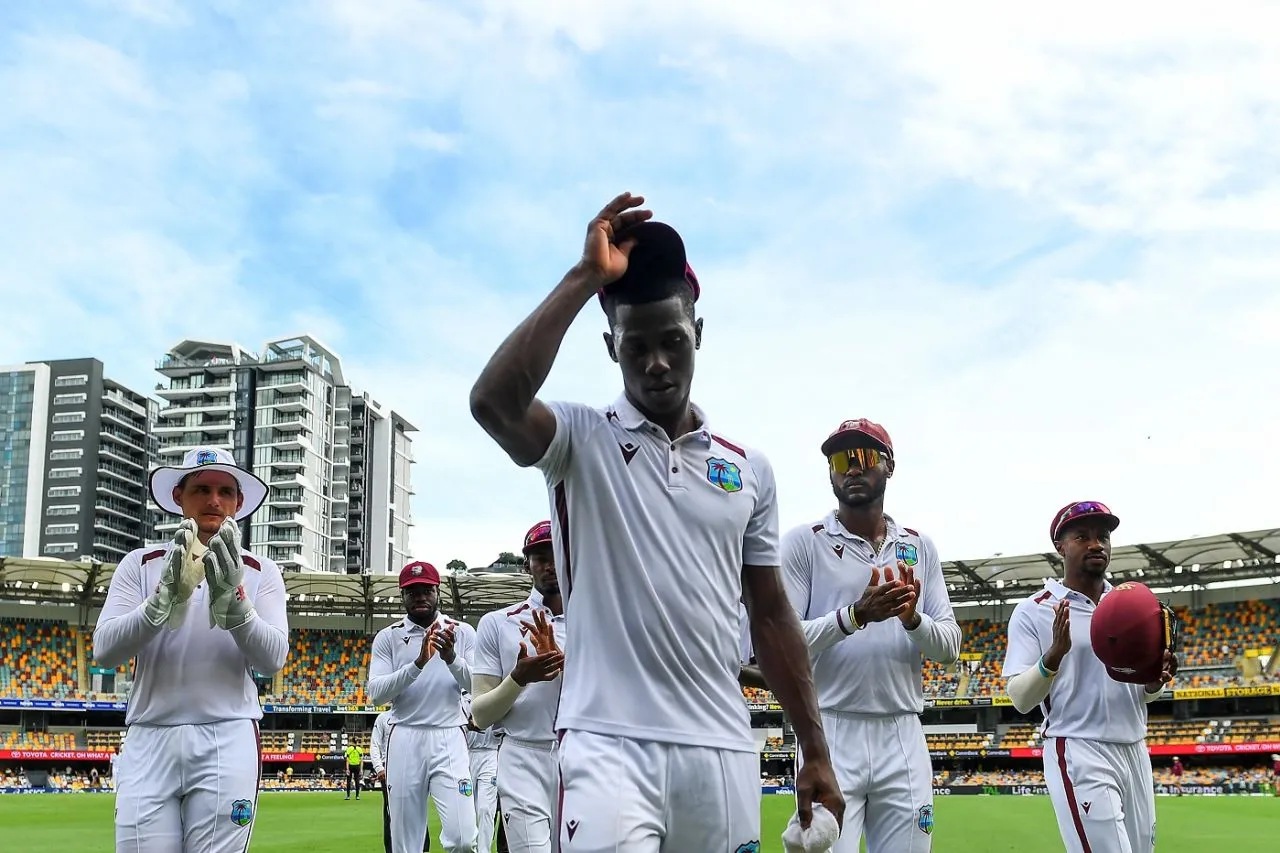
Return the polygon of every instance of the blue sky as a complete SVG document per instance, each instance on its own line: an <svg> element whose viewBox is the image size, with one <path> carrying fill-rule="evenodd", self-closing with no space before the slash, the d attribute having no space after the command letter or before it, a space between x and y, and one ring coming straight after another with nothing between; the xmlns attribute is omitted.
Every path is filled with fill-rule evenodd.
<svg viewBox="0 0 1280 853"><path fill-rule="evenodd" d="M1076 1L1055 14L1010 1L965 4L804 2L760 10L719 0L433 4L411 0L183 4L164 0L62 3L8 2L0 13L0 194L0 290L8 318L0 362L97 355L113 376L144 389L154 385L153 361L184 337L232 341L247 345L311 331L340 353L348 377L417 424L413 550L426 560L487 562L548 512L540 475L515 469L469 418L465 396L488 355L577 258L586 222L617 191L634 191L684 234L703 285L706 334L694 394L723 434L768 453L778 471L783 528L815 520L832 506L818 443L842 418L867 415L889 427L900 453L887 508L904 523L932 534L948 559L1044 549L1048 516L1069 499L1102 498L1123 516L1120 543L1274 526L1280 310L1280 62L1265 33L1280 31L1274 5L1222 1L1211 17L1155 4ZM620 387L600 342L602 315L591 305L571 331L544 395L606 404Z"/></svg>

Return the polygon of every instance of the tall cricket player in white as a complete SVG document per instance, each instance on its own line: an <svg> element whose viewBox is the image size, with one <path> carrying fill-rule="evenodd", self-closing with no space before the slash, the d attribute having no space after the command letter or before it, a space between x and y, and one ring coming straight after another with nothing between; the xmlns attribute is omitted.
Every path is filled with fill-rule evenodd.
<svg viewBox="0 0 1280 853"><path fill-rule="evenodd" d="M479 621L473 679L476 696L471 711L477 725L493 725L502 735L498 759L498 784L509 853L551 853L558 780L555 723L562 681L559 676L563 665L564 616L553 554L550 520L536 523L525 535L523 550L534 585L528 600L514 607L487 613Z"/></svg>
<svg viewBox="0 0 1280 853"><path fill-rule="evenodd" d="M900 525L884 512L884 494L894 470L893 443L884 427L863 418L842 423L822 445L838 507L820 521L791 529L782 539L782 571L789 598L799 614L811 652L820 710L837 774L847 806L841 835L832 853L856 853L865 831L866 853L928 853L934 827L932 767L920 716L924 706L922 671L924 658L950 664L959 657L962 634L953 612L937 551L929 537Z"/></svg>
<svg viewBox="0 0 1280 853"><path fill-rule="evenodd" d="M476 853L477 828L461 694L471 689L470 663L475 645L475 628L438 613L439 573L430 563L412 562L403 568L398 578L407 617L379 631L374 639L366 694L374 705L391 704L391 726L385 758L393 853L421 853L427 829L427 799L434 801L441 823L440 843L446 853Z"/></svg>
<svg viewBox="0 0 1280 853"><path fill-rule="evenodd" d="M490 726L481 727L476 724L472 715L472 701L470 692L462 695L462 710L467 720L466 735L469 757L478 835L477 851L491 851L495 830L495 822L498 804L497 765L499 738Z"/></svg>
<svg viewBox="0 0 1280 853"><path fill-rule="evenodd" d="M238 522L248 518L264 501L268 487L220 448L190 449L180 466L156 468L149 482L155 504L184 518L170 544L132 551L116 566L94 634L95 660L101 666L113 668L135 659L133 687L126 714L128 748L117 765L116 853L242 853L248 849L256 814L260 767L259 721L262 715L252 671L271 677L283 668L289 649L285 591L280 569L273 561L241 549Z"/></svg>

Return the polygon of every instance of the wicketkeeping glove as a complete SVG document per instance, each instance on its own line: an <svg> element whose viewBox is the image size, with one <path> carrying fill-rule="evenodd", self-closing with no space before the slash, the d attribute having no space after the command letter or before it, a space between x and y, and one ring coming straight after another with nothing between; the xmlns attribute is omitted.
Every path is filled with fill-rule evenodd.
<svg viewBox="0 0 1280 853"><path fill-rule="evenodd" d="M208 552L204 556L205 576L209 585L211 624L229 630L239 627L256 617L256 613L243 588L244 565L240 557L239 536L238 527L233 519L227 518L215 536L210 539Z"/></svg>
<svg viewBox="0 0 1280 853"><path fill-rule="evenodd" d="M144 615L153 626L159 627L167 622L170 629L176 629L183 623L187 609L187 604L195 588L203 578L186 570L192 544L196 541L197 529L194 519L185 519L176 531L172 547L168 553L158 589L144 602Z"/></svg>

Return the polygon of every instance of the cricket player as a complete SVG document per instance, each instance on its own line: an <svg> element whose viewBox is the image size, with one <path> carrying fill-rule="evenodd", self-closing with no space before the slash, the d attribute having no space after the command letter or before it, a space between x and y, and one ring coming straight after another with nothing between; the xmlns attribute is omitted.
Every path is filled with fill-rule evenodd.
<svg viewBox="0 0 1280 853"><path fill-rule="evenodd" d="M439 574L433 565L417 561L404 566L398 578L407 617L383 629L375 636L369 670L367 694L374 705L390 704L391 723L384 762L389 803L393 853L421 853L427 829L427 799L429 794L441 821L440 844L447 853L475 853L477 838L476 815L461 701L462 692L471 690L470 662L474 651L475 631L468 623L451 620L438 612Z"/></svg>
<svg viewBox="0 0 1280 853"><path fill-rule="evenodd" d="M1039 704L1044 716L1044 774L1067 853L1147 853L1154 849L1156 817L1152 767L1145 740L1148 704L1161 696L1177 669L1177 657L1167 652L1160 680L1142 686L1114 681L1092 649L1090 627L1095 607L1113 587L1105 578L1111 555L1111 536L1120 519L1099 501L1069 503L1052 518L1049 535L1064 564L1063 580L1049 579L1043 590L1019 602L1008 624L1008 645L1003 670L1008 693L1016 709L1025 715Z"/></svg>
<svg viewBox="0 0 1280 853"><path fill-rule="evenodd" d="M387 740L390 734L391 716L390 711L383 711L376 716L372 730L370 745L370 759L375 779L383 791L383 835L384 853L392 853L390 818L386 785L386 776L385 769ZM424 834L423 853L430 853L430 831Z"/></svg>
<svg viewBox="0 0 1280 853"><path fill-rule="evenodd" d="M626 193L612 200L589 224L583 257L498 349L471 390L471 413L519 467L536 466L544 475L555 512L551 523L556 565L567 622L562 696L557 721L562 791L559 841L564 853L753 850L760 844L759 760L739 682L738 602L748 607L759 665L794 726L806 762L796 782L801 824L809 826L814 798L841 817L843 807L817 710L807 646L781 581L775 476L766 456L720 434L689 398L704 321L694 313L699 287L678 234L638 208L644 200ZM607 317L606 350L622 372L623 394L602 408L536 399L570 324L587 303L598 296Z"/></svg>
<svg viewBox="0 0 1280 853"><path fill-rule="evenodd" d="M473 718L471 693L464 693L462 697L462 710L466 720L466 733L478 834L477 849L486 853L491 850L495 829L498 803L497 766L499 738L489 725L483 728L478 727Z"/></svg>
<svg viewBox="0 0 1280 853"><path fill-rule="evenodd" d="M350 800L353 787L355 792L355 799L359 800L363 778L362 768L363 760L363 751L354 743L349 743L344 752L346 766L345 789L345 800Z"/></svg>
<svg viewBox="0 0 1280 853"><path fill-rule="evenodd" d="M279 567L268 558L243 550L237 521L246 520L266 498L266 484L238 466L226 450L201 447L186 452L181 465L155 469L150 478L151 497L160 508L184 518L171 543L132 551L116 567L92 638L97 665L110 669L134 660L133 686L126 714L128 750L121 752L116 771L115 837L117 853L240 853L248 849L255 820L260 769L259 721L262 716L253 671L269 677L283 669L289 649L285 588Z"/></svg>
<svg viewBox="0 0 1280 853"><path fill-rule="evenodd" d="M471 710L477 725L491 725L502 735L497 774L508 847L511 853L551 853L558 780L555 720L560 698L564 635L563 603L556 575L550 520L536 523L525 535L523 550L534 586L527 600L516 606L485 614L478 624L473 676L476 697ZM540 641L546 650L535 647Z"/></svg>
<svg viewBox="0 0 1280 853"><path fill-rule="evenodd" d="M932 765L920 716L924 708L922 662L926 658L945 664L958 660L962 634L953 612L937 550L929 537L900 525L884 512L885 491L896 466L892 441L885 428L864 418L844 422L820 445L838 507L823 519L791 529L782 539L782 572L790 601L799 614L809 644L822 719L846 806L844 826L833 853L857 853L864 832L867 853L929 853L934 825Z"/></svg>

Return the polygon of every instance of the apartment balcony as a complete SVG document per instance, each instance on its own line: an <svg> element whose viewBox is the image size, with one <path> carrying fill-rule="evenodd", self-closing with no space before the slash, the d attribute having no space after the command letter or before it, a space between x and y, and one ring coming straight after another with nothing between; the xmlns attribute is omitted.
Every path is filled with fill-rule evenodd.
<svg viewBox="0 0 1280 853"><path fill-rule="evenodd" d="M145 417L135 417L112 407L104 407L102 411L102 419L104 423L135 433L146 433L146 422Z"/></svg>
<svg viewBox="0 0 1280 853"><path fill-rule="evenodd" d="M284 475L294 472L302 472L306 467L305 461L301 459L296 460L284 459L273 459L269 462L270 470L270 476L272 480L278 475Z"/></svg>
<svg viewBox="0 0 1280 853"><path fill-rule="evenodd" d="M138 437L136 431L128 431L122 430L117 427L104 427L101 433L102 438L106 441L117 443L137 450L145 454L147 449L142 439Z"/></svg>
<svg viewBox="0 0 1280 853"><path fill-rule="evenodd" d="M103 563L117 563L133 549L115 540L108 542L94 542L93 553L94 560Z"/></svg>
<svg viewBox="0 0 1280 853"><path fill-rule="evenodd" d="M106 477L112 478L120 483L127 484L126 492L144 489L146 476L139 471L129 469L109 462L99 464L97 471L99 478Z"/></svg>
<svg viewBox="0 0 1280 853"><path fill-rule="evenodd" d="M271 389L280 394L300 394L308 391L309 387L306 377L290 376L276 376L265 382L259 383L258 388L260 392L265 389Z"/></svg>
<svg viewBox="0 0 1280 853"><path fill-rule="evenodd" d="M234 390L231 381L228 379L224 381L209 383L201 383L172 381L167 388L157 389L156 395L176 405L181 405L185 401L206 395L222 396L231 394Z"/></svg>
<svg viewBox="0 0 1280 853"><path fill-rule="evenodd" d="M105 514L100 516L95 516L95 539L101 539L104 532L110 535L114 535L131 542L140 542L142 530L140 522L134 520L134 524L127 524Z"/></svg>
<svg viewBox="0 0 1280 853"><path fill-rule="evenodd" d="M116 391L108 391L103 395L104 407L115 406L119 407L140 418L145 422L147 415L145 408L140 404Z"/></svg>
<svg viewBox="0 0 1280 853"><path fill-rule="evenodd" d="M279 412L298 412L311 411L312 407L306 394L287 396L279 395L271 402L258 404L262 408L272 408Z"/></svg>
<svg viewBox="0 0 1280 853"><path fill-rule="evenodd" d="M292 512L273 510L269 511L267 524L274 529L271 535L276 535L280 529L301 528L307 526L305 516L300 512Z"/></svg>
<svg viewBox="0 0 1280 853"><path fill-rule="evenodd" d="M127 501L113 499L105 497L97 497L95 501L95 512L111 515L130 522L139 523L142 519L138 504L133 504Z"/></svg>
<svg viewBox="0 0 1280 853"><path fill-rule="evenodd" d="M113 479L102 479L98 480L95 487L95 492L113 499L122 501L139 507L143 506L143 498L139 496L139 485L136 480L130 480L134 488L123 488Z"/></svg>
<svg viewBox="0 0 1280 853"><path fill-rule="evenodd" d="M297 548L301 546L302 538L300 533L296 533L286 532L288 528L272 527L266 538L260 543L269 546L283 547L287 548L292 547Z"/></svg>
<svg viewBox="0 0 1280 853"><path fill-rule="evenodd" d="M104 441L99 447L100 458L107 459L135 468L141 471L145 471L147 466L145 461L145 457L141 459L125 450Z"/></svg>
<svg viewBox="0 0 1280 853"><path fill-rule="evenodd" d="M177 356L169 355L156 362L156 370L162 374L171 378L181 376L190 376L200 373L208 373L212 375L224 375L236 366L232 359L224 357L202 358L185 358ZM245 364L254 364L252 360Z"/></svg>
<svg viewBox="0 0 1280 853"><path fill-rule="evenodd" d="M276 507L302 506L304 501L304 495L301 489L282 489L273 487L270 491L266 502L267 506Z"/></svg>

